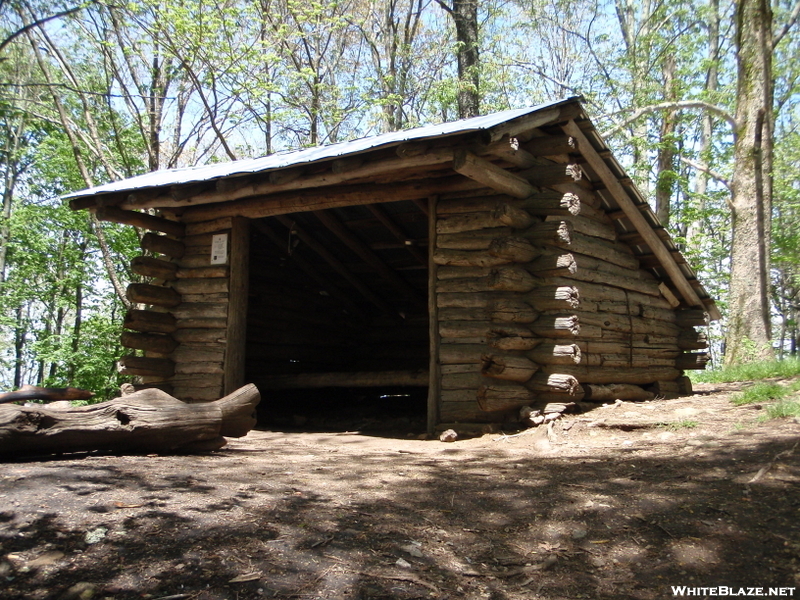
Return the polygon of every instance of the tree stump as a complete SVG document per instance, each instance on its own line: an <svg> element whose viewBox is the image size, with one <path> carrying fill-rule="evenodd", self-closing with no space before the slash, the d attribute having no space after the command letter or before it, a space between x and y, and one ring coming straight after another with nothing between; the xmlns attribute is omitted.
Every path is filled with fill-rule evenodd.
<svg viewBox="0 0 800 600"><path fill-rule="evenodd" d="M255 385L249 384L214 402L193 404L187 404L158 389L147 389L105 402L87 406L50 409L47 405L35 406L0 405L0 456L9 457L94 450L133 453L197 452L214 450L226 445L225 437L244 437L256 423L255 408L260 400L260 394Z"/></svg>

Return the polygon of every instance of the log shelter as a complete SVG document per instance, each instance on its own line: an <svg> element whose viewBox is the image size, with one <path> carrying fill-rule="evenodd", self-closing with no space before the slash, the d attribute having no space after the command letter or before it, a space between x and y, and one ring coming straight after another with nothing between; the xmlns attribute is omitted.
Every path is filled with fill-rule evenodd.
<svg viewBox="0 0 800 600"><path fill-rule="evenodd" d="M118 360L120 372L138 377L139 387L158 387L185 401L212 401L251 381L260 388L266 406L282 393L335 388L426 389L428 430L446 423L500 422L523 406L584 400L645 399L692 392L685 369L703 369L709 358L705 333L696 329L719 317L718 309L650 207L604 143L577 97L549 104L256 159L151 173L68 195L72 209L93 211L99 219L141 227L143 254L130 267L148 283L131 283L126 294L135 307L126 314L121 344L131 352Z"/></svg>

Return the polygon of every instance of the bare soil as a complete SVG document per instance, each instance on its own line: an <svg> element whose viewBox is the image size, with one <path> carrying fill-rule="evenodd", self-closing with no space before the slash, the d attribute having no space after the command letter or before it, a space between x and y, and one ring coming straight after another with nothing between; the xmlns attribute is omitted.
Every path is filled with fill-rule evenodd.
<svg viewBox="0 0 800 600"><path fill-rule="evenodd" d="M0 467L0 599L142 599L240 600L261 598L570 600L579 598L651 600L675 597L671 586L753 588L800 588L800 424L797 419L760 420L764 406L733 407L728 398L739 384L704 385L697 396L641 403L620 403L565 417L548 427L516 433L490 433L450 443L418 439L408 423L404 430L370 435L363 432L255 431L212 454L187 456L120 456L91 454L8 462Z"/></svg>

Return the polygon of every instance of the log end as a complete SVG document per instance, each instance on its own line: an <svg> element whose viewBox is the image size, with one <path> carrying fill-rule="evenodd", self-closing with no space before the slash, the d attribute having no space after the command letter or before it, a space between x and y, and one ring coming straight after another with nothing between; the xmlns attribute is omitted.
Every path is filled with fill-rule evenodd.
<svg viewBox="0 0 800 600"><path fill-rule="evenodd" d="M222 411L222 421L220 431L220 435L227 437L244 437L256 424L256 408L261 399L260 392L254 384L248 384L215 402Z"/></svg>

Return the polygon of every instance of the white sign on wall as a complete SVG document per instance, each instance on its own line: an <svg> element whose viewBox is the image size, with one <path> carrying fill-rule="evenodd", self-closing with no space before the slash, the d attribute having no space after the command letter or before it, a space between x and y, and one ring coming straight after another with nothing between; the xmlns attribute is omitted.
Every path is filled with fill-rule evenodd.
<svg viewBox="0 0 800 600"><path fill-rule="evenodd" d="M227 264L228 260L228 234L216 234L212 236L210 264L214 265L223 264Z"/></svg>

